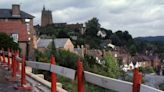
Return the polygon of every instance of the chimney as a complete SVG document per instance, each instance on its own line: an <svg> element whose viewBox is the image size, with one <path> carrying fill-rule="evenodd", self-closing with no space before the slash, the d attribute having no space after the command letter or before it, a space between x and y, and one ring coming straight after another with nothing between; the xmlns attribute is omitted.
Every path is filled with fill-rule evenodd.
<svg viewBox="0 0 164 92"><path fill-rule="evenodd" d="M20 17L20 5L18 4L13 4L12 7L12 16L16 17Z"/></svg>

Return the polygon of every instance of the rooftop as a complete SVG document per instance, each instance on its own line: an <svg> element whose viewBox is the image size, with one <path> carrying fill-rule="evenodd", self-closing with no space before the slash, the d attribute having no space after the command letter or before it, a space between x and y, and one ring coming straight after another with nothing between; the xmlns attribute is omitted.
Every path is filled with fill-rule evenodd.
<svg viewBox="0 0 164 92"><path fill-rule="evenodd" d="M10 9L0 9L0 19L5 18L12 19L16 18L27 19L31 19L35 17L23 11L20 11L20 17L16 16L12 16L12 10Z"/></svg>

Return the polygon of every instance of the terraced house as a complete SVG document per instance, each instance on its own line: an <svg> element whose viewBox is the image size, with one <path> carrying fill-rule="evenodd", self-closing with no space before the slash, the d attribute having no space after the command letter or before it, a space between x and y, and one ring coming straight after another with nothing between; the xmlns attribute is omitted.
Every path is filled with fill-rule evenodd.
<svg viewBox="0 0 164 92"><path fill-rule="evenodd" d="M20 9L20 5L16 4L13 4L11 9L2 9L1 7L0 12L0 32L4 32L11 36L12 38L13 36L14 41L19 43L20 48L26 53L26 56L31 55L30 53L32 52L33 40L34 31L33 24L33 20L34 16L32 16L32 15L25 12Z"/></svg>

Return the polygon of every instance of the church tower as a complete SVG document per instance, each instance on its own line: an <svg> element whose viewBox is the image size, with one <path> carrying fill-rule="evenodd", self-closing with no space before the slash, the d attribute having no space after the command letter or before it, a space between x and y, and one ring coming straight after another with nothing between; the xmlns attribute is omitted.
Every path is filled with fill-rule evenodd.
<svg viewBox="0 0 164 92"><path fill-rule="evenodd" d="M48 25L48 24L52 24L53 23L52 20L52 12L49 10L45 10L45 6L43 6L43 8L41 18L41 27L44 27Z"/></svg>

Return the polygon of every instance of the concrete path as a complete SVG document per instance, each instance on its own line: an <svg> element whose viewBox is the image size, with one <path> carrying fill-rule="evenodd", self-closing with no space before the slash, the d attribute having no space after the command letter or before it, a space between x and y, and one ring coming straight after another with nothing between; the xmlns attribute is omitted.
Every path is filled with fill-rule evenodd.
<svg viewBox="0 0 164 92"><path fill-rule="evenodd" d="M156 75L146 74L145 76L145 80L146 80L145 84L150 86L153 87L158 88L158 86L160 83L164 83L164 76L160 76Z"/></svg>
<svg viewBox="0 0 164 92"><path fill-rule="evenodd" d="M20 90L22 91L14 89L14 86L18 84L18 82L10 82L5 79L5 76L8 75L9 71L5 70L1 65L0 68L0 92L33 92L31 91L26 91Z"/></svg>

